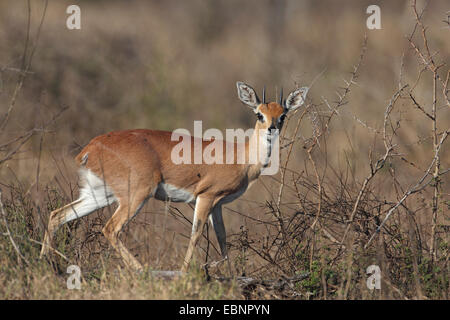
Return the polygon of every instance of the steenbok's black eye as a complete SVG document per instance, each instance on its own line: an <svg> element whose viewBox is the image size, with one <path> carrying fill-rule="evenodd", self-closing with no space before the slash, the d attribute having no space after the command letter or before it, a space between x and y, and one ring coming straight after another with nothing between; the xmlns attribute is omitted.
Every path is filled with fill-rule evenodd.
<svg viewBox="0 0 450 320"><path fill-rule="evenodd" d="M260 113L255 114L257 115L258 119L260 122L264 122L264 116Z"/></svg>
<svg viewBox="0 0 450 320"><path fill-rule="evenodd" d="M286 115L284 114L282 114L279 119L279 122L282 123L284 122Z"/></svg>

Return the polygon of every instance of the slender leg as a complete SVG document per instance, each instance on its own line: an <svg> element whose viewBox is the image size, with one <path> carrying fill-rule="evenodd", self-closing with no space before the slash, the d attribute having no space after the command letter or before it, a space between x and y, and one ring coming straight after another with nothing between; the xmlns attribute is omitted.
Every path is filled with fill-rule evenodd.
<svg viewBox="0 0 450 320"><path fill-rule="evenodd" d="M119 239L119 235L122 227L138 213L148 199L148 195L144 193L140 196L134 197L133 201L129 204L125 203L121 203L113 215L108 221L102 231L104 235L109 241L114 248L119 254L122 258L127 267L138 271L143 269L142 265L139 262L126 248L123 244Z"/></svg>
<svg viewBox="0 0 450 320"><path fill-rule="evenodd" d="M61 208L55 210L50 213L49 221L47 229L45 233L40 255L40 258L47 254L51 246L51 242L54 234L60 226L67 222L86 215L94 211L99 207L97 206L93 206L89 198L81 198Z"/></svg>
<svg viewBox="0 0 450 320"><path fill-rule="evenodd" d="M189 244L184 261L181 271L186 272L193 255L193 251L202 233L204 225L211 210L213 202L213 199L205 197L197 197L196 204L194 212L193 224L192 228L192 232Z"/></svg>
<svg viewBox="0 0 450 320"><path fill-rule="evenodd" d="M215 232L221 251L222 258L227 260L230 276L233 276L231 265L227 252L226 239L226 232L225 227L223 222L222 211L222 207L220 205L213 207L212 213L210 216L210 220L212 225L213 225Z"/></svg>
<svg viewBox="0 0 450 320"><path fill-rule="evenodd" d="M44 236L43 244L40 256L47 254L51 246L51 241L54 234L60 226L68 222L85 216L99 209L114 203L116 199L112 193L101 179L87 171L83 173L83 177L85 180L80 190L80 195L79 199L63 207L53 211L50 214L48 226Z"/></svg>

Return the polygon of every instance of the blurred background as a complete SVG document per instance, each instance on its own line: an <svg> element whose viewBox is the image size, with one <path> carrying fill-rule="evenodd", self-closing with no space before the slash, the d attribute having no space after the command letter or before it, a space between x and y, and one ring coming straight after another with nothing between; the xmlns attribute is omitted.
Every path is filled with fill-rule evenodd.
<svg viewBox="0 0 450 320"><path fill-rule="evenodd" d="M347 137L368 133L353 120L353 114L374 128L380 128L386 103L398 86L401 57L405 52L405 83L417 77L417 70L409 70L409 62L414 59L405 36L410 33L414 25L410 1L378 1L381 11L381 30L368 30L366 25L368 1L208 1L204 0L182 1L133 1L76 1L81 9L81 30L68 30L66 25L68 1L50 1L34 55L30 73L24 84L8 126L8 133L32 127L50 117L63 107L69 107L54 127L54 133L46 134L44 141L45 159L51 151L57 156L73 155L94 136L109 131L130 128L150 128L168 130L179 128L192 129L194 120L203 120L203 128L252 128L255 118L237 99L235 81L245 81L261 92L263 85L267 85L268 97L274 100L276 88L284 87L285 92L307 85L324 70L308 95L317 103L322 103L322 96L333 102L337 98L335 91L346 84L341 80L348 77L358 59L365 33L368 37L368 47L357 86L352 92L350 101L343 115L333 125L338 126L330 151L336 156L346 150L356 157L366 157L369 143L366 139L357 139L350 148ZM0 1L1 110L7 110L18 74L11 69L20 67L27 31L27 6L25 1ZM443 24L448 8L447 1L431 1L425 17L431 42L448 64L450 48L449 31ZM34 42L43 8L44 1L32 1L30 47ZM413 141L429 129L413 118L403 124L408 127L404 138ZM421 101L429 101L431 94L429 84L423 84ZM54 173L53 164L41 168L50 178ZM27 176L26 162L21 162L24 168L16 173L21 177Z"/></svg>
<svg viewBox="0 0 450 320"><path fill-rule="evenodd" d="M349 94L348 101L331 124L326 145L313 155L321 169L349 170L356 186L367 176L369 148L378 156L384 149L381 141L375 137L372 129L381 130L387 104L399 86L400 73L404 83L414 84L422 69L406 38L413 30L415 23L410 1L364 1L265 0L117 1L75 1L81 9L81 30L68 30L66 9L73 1L49 1L39 40L35 41L44 6L44 1L31 1L30 47L36 43L31 66L2 135L2 141L8 141L31 129L40 127L64 108L68 107L53 124L27 141L7 164L0 166L1 184L20 183L44 205L46 199L35 190L37 185L57 185L66 190L67 198L76 197L76 170L72 158L95 136L109 131L133 128L172 130L179 128L193 129L193 120L203 120L203 128L251 128L256 120L252 112L238 101L235 81L244 81L260 92L266 84L268 100L274 100L276 92L283 86L285 94L299 86L308 86L316 79L309 93L309 101L316 113L309 113L302 122L298 135L300 143L293 148L290 168L299 172L305 168L308 157L301 142L314 135L315 115L328 110L324 102L338 100L337 90L343 88L359 59L366 34L367 46L356 83ZM0 116L7 112L15 89L27 37L27 2L1 0L0 8ZM131 240L137 253L140 237L148 237L149 249L141 254L142 260L169 267L178 266L187 244L190 226L168 216L169 241L162 231L165 204L150 202L137 220L147 235L138 236L138 226L131 224ZM430 137L431 124L408 100L400 103L394 114L401 121L401 131L396 138L403 153L419 170L407 165L397 168L399 181L406 184L416 180L429 163L432 141ZM263 203L277 193L279 177L265 177L240 199L227 206L225 221L231 236L254 223L247 216L261 212ZM437 63L450 63L450 29L444 22L450 9L448 1L429 1L424 20ZM432 95L431 81L419 81L414 89L418 102L430 111ZM368 30L366 7L376 3L381 9L381 30ZM438 101L439 130L446 130L450 123L450 114L441 96ZM447 142L441 156L441 168L450 167L450 154ZM193 211L186 205L179 205L180 210L190 218ZM379 187L389 192L393 187L380 181ZM448 198L448 178L445 179L443 196ZM167 242L162 249L153 250L164 238ZM287 129L292 134L296 118ZM441 74L444 80L448 68L443 68Z"/></svg>

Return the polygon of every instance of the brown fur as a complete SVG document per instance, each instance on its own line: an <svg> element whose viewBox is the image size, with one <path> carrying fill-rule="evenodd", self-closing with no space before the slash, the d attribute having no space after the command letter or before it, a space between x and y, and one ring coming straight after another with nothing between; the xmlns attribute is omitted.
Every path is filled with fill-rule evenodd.
<svg viewBox="0 0 450 320"><path fill-rule="evenodd" d="M192 234L182 269L186 271L192 256L194 248L200 237L205 223L210 213L223 256L227 258L226 237L221 208L224 198L230 195L228 202L241 195L260 174L262 163L249 164L249 155L259 151L251 148L256 145L248 142L244 145L246 163L241 164L174 164L171 159L171 151L180 141L171 141L171 132L140 129L135 130L115 131L94 138L80 153L76 158L79 165L88 169L101 179L112 192L120 205L103 229L104 235L130 268L141 269L141 265L125 247L118 238L119 233L124 225L136 214L148 198L153 195L156 189L161 182L189 192L194 195L196 202ZM265 133L270 126L275 126L279 129L278 119L287 110L275 102L254 106L259 113L263 114L268 121L256 121L255 132L249 141L254 142L260 138L257 129L263 129ZM50 247L51 237L62 222L66 221L69 214L73 214L74 207L83 201L81 199L52 212L42 248L41 255L45 254ZM193 163L195 142L191 137L191 158ZM238 144L234 142L234 158L236 163ZM226 161L226 142L223 142L223 160ZM201 141L204 150L212 141ZM248 89L248 93L256 95L252 89Z"/></svg>

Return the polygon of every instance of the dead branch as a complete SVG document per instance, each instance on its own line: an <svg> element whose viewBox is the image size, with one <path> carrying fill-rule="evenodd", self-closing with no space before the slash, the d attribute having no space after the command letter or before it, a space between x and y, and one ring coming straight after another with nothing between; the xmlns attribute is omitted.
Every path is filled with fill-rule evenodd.
<svg viewBox="0 0 450 320"><path fill-rule="evenodd" d="M2 216L3 222L7 231L6 234L8 237L20 261L20 260L24 261L28 266L29 264L29 263L25 257L22 254L19 249L19 248L13 238L11 233L4 209L3 203L2 200L2 193L0 188L0 212Z"/></svg>
<svg viewBox="0 0 450 320"><path fill-rule="evenodd" d="M214 280L222 282L228 282L235 281L243 289L247 289L253 286L261 286L269 290L281 290L286 287L290 286L309 277L309 273L306 273L292 277L286 278L288 277L281 277L278 279L260 279L249 277L238 277L234 278L220 277L210 277Z"/></svg>
<svg viewBox="0 0 450 320"><path fill-rule="evenodd" d="M438 157L439 152L450 131L448 129L442 136L440 140L434 155L433 159L425 173L413 187L408 189L403 196L397 203L397 204L390 209L386 215L386 216L382 222L377 228L375 232L372 235L367 243L364 247L366 249L370 246L375 236L379 233L381 229L394 211L412 194L416 193L424 189L434 181L434 177L424 183L427 176L431 174L431 171Z"/></svg>

